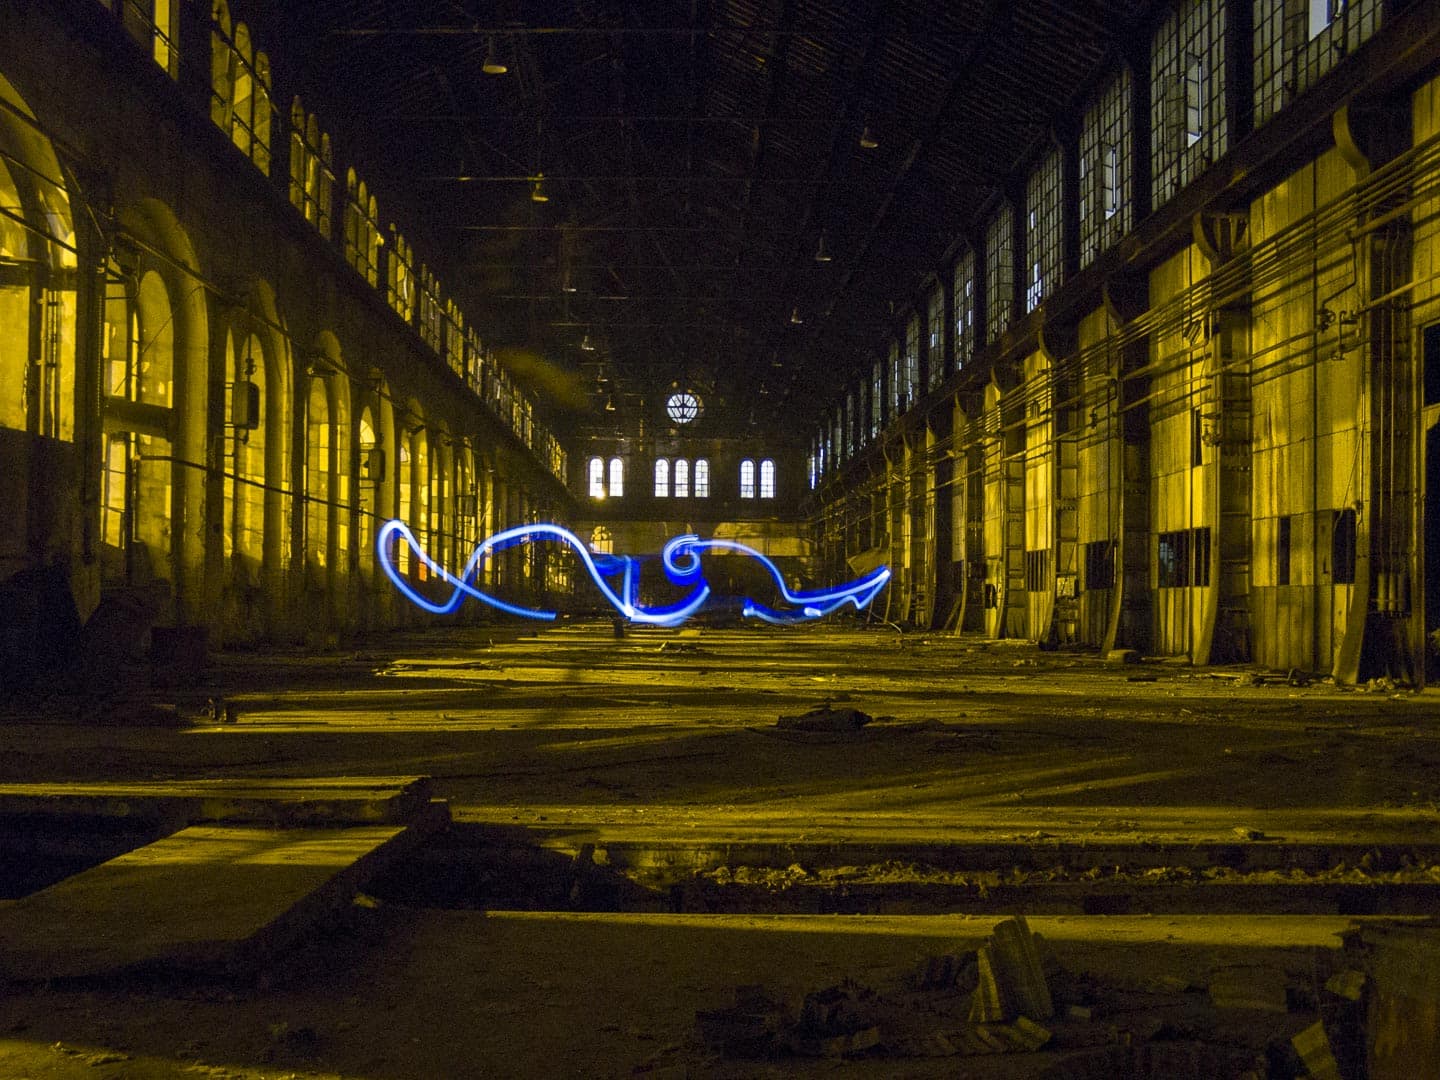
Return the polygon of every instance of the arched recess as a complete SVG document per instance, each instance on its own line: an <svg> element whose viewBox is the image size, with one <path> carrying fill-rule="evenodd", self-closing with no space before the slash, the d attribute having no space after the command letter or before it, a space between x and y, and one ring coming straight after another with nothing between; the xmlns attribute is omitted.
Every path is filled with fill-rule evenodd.
<svg viewBox="0 0 1440 1080"><path fill-rule="evenodd" d="M348 614L348 596L351 513L349 433L350 393L338 342L332 333L324 331L317 338L305 360L304 376L306 389L304 482L305 508L303 527L306 589L311 598L307 603L307 630L331 633L345 627Z"/></svg>
<svg viewBox="0 0 1440 1080"><path fill-rule="evenodd" d="M80 532L80 478L87 470L76 451L76 292L78 280L76 242L66 178L50 143L13 85L0 76L0 270L0 462L0 508L7 525L0 539L0 581L25 566L53 556L70 563Z"/></svg>
<svg viewBox="0 0 1440 1080"><path fill-rule="evenodd" d="M121 211L107 280L101 392L104 427L102 493L102 586L164 581L170 585L172 602L160 620L199 624L209 621L203 590L207 464L206 441L209 324L204 286L191 243L172 211L158 200L144 199Z"/></svg>
<svg viewBox="0 0 1440 1080"><path fill-rule="evenodd" d="M485 539L499 529L496 507L497 489L494 457L489 452L483 451L477 454L475 480L476 524L477 541ZM484 586L493 587L497 580L496 560L492 557L487 559L478 570L480 583Z"/></svg>
<svg viewBox="0 0 1440 1080"><path fill-rule="evenodd" d="M226 424L223 513L224 582L229 639L246 640L278 635L283 621L285 572L289 551L291 499L288 482L292 403L290 347L276 308L273 290L261 281L252 287L246 306L236 313L225 337Z"/></svg>
<svg viewBox="0 0 1440 1080"><path fill-rule="evenodd" d="M457 572L464 567L479 538L476 534L476 517L478 502L475 487L474 453L469 437L458 442L455 453L456 528L457 538L453 569Z"/></svg>
<svg viewBox="0 0 1440 1080"><path fill-rule="evenodd" d="M430 449L424 411L419 402L412 397L407 404L401 422L401 430L396 434L402 449L401 500L400 517L407 522L416 540L428 553L434 551L434 538L431 533ZM401 569L417 581L424 581L428 575L424 566L407 547L402 552Z"/></svg>
<svg viewBox="0 0 1440 1080"><path fill-rule="evenodd" d="M386 625L390 612L388 583L377 571L375 543L379 525L396 514L397 475L400 471L396 451L394 411L384 376L378 369L371 369L358 403L357 438L359 457L356 488L357 560L361 581L361 602L365 608L357 617L367 626Z"/></svg>
<svg viewBox="0 0 1440 1080"><path fill-rule="evenodd" d="M456 545L455 511L454 444L444 420L436 420L431 430L433 461L430 483L431 489L431 504L432 556L438 564L447 569L454 567Z"/></svg>

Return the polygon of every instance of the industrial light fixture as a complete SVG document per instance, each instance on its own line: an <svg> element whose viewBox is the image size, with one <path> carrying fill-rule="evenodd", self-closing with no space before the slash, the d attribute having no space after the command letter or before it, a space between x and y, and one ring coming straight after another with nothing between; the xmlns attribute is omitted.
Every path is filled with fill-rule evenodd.
<svg viewBox="0 0 1440 1080"><path fill-rule="evenodd" d="M580 344L580 348L584 351L594 351L595 346L587 329Z"/></svg>
<svg viewBox="0 0 1440 1080"><path fill-rule="evenodd" d="M549 202L549 195L544 191L543 184L543 173L537 173L535 177L531 180L531 186L530 201L537 203Z"/></svg>
<svg viewBox="0 0 1440 1080"><path fill-rule="evenodd" d="M613 413L616 409L613 393L607 396L604 406L604 411Z"/></svg>
<svg viewBox="0 0 1440 1080"><path fill-rule="evenodd" d="M879 144L868 125L863 126L862 132L859 138L859 146L863 149L873 149L877 148Z"/></svg>
<svg viewBox="0 0 1440 1080"><path fill-rule="evenodd" d="M816 262L824 263L832 261L832 257L828 252L825 245L825 235L823 231L820 234L818 245L814 258Z"/></svg>
<svg viewBox="0 0 1440 1080"><path fill-rule="evenodd" d="M789 320L792 325L799 325L803 323L803 319L800 314L797 306L793 308Z"/></svg>
<svg viewBox="0 0 1440 1080"><path fill-rule="evenodd" d="M495 40L493 35L487 39L486 52L482 67L483 72L490 75L500 75L508 72L508 67L498 59L495 49Z"/></svg>

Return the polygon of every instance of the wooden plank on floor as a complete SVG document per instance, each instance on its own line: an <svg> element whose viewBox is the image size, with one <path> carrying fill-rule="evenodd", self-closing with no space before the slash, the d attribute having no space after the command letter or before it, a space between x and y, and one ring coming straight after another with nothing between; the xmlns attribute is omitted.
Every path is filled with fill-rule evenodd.
<svg viewBox="0 0 1440 1080"><path fill-rule="evenodd" d="M0 908L0 982L107 976L135 970L178 969L232 976L263 968L348 904L384 859L405 854L423 831L395 824L291 831L248 826L205 825L188 828Z"/></svg>
<svg viewBox="0 0 1440 1080"><path fill-rule="evenodd" d="M424 810L432 796L428 777L401 776L397 777L342 777L275 779L190 779L156 782L72 782L0 784L0 816L29 815L125 817L160 817L180 823L215 821L243 821L291 826L402 823Z"/></svg>

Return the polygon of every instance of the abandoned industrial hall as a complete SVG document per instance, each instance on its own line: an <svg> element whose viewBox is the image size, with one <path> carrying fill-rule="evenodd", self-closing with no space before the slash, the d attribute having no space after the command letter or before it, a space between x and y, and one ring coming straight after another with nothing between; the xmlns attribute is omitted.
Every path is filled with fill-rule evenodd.
<svg viewBox="0 0 1440 1080"><path fill-rule="evenodd" d="M0 0L0 997L0 1078L805 1076L1407 1080L1439 1075L1440 681L1440 4L1425 0Z"/></svg>

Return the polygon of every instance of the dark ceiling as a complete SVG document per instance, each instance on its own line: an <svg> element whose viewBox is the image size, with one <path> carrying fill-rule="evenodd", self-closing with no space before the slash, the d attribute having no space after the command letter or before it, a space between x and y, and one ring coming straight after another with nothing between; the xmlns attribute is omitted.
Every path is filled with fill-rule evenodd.
<svg viewBox="0 0 1440 1080"><path fill-rule="evenodd" d="M381 0L276 1L268 13L270 47L291 69L307 103L377 193L385 222L395 218L485 334L563 418L559 430L620 419L676 380L695 385L734 419L769 425L784 411L807 423L881 347L895 315L1036 148L1156 6L1154 0L682 0L676 2ZM619 403L618 415L601 411L601 379ZM531 200L532 178L542 174L546 203ZM506 74L485 74L487 55L508 67ZM860 145L867 128L877 145Z"/></svg>

